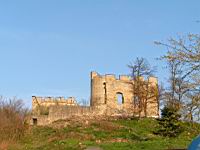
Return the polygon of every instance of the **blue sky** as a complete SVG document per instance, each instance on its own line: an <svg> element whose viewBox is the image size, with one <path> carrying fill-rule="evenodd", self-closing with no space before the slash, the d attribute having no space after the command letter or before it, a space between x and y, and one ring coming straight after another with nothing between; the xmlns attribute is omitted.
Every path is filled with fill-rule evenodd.
<svg viewBox="0 0 200 150"><path fill-rule="evenodd" d="M90 71L95 70L102 74L108 73L123 74L128 74L129 71L126 65L137 57L146 57L152 65L159 65L157 75L160 81L163 81L166 73L162 68L163 63L156 61L155 58L165 53L165 49L154 45L154 41L164 41L179 34L195 33L199 33L200 25L196 20L200 20L200 0L170 0L166 1L156 0L147 1L143 0L138 1L134 0L35 0L20 0L16 1L12 0L0 0L0 67L1 71L0 78L0 94L7 97L16 96L23 99L27 105L31 104L31 95L46 96L75 96L79 100L83 98L88 99L90 95Z"/></svg>

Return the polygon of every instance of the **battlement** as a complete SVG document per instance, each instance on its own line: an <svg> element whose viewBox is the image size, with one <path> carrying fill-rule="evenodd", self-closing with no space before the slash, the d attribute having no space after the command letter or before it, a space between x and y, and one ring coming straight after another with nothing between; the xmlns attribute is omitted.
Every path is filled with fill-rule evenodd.
<svg viewBox="0 0 200 150"><path fill-rule="evenodd" d="M106 74L105 77L106 80L116 80L116 76L113 74Z"/></svg>
<svg viewBox="0 0 200 150"><path fill-rule="evenodd" d="M94 77L99 76L99 74L97 72L93 71L91 73L91 79L96 78Z"/></svg>
<svg viewBox="0 0 200 150"><path fill-rule="evenodd" d="M107 80L118 80L127 81L131 81L132 80L130 76L124 75L119 75L119 78L117 78L115 74L109 74L101 75L98 73L93 71L92 73L91 71L91 79L98 78L103 78Z"/></svg>
<svg viewBox="0 0 200 150"><path fill-rule="evenodd" d="M111 74L101 75L98 73L93 71L92 73L91 71L91 79L98 78L102 78L106 80L106 81L111 80L125 81L129 81L133 82L134 81L131 76L125 75L119 75L119 78L117 78L115 74ZM138 78L142 81L150 82L152 84L156 85L158 82L156 77L149 77L149 78L145 80L144 77L140 77Z"/></svg>
<svg viewBox="0 0 200 150"><path fill-rule="evenodd" d="M78 105L74 97L65 98L63 97L44 97L32 96L32 106L33 110L38 106L44 106L46 107L58 105L65 106L76 106Z"/></svg>
<svg viewBox="0 0 200 150"><path fill-rule="evenodd" d="M36 96L32 96L33 101L34 100L41 101L45 102L43 101L47 102L52 101L57 101L62 102L71 101L75 102L75 98L73 97L67 97L69 98L61 97L44 97Z"/></svg>
<svg viewBox="0 0 200 150"><path fill-rule="evenodd" d="M128 81L132 80L130 76L124 75L120 75L119 78L119 80L126 81Z"/></svg>

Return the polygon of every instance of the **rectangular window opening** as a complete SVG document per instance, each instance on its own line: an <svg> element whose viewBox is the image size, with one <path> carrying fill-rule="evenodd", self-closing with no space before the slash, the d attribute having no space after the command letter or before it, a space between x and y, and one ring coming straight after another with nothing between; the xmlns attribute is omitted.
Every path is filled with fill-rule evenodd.
<svg viewBox="0 0 200 150"><path fill-rule="evenodd" d="M37 118L33 118L33 125L37 125Z"/></svg>

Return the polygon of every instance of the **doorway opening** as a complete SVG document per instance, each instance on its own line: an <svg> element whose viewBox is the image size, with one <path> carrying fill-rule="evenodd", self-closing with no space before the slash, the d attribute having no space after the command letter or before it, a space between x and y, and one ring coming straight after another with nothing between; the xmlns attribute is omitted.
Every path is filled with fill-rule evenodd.
<svg viewBox="0 0 200 150"><path fill-rule="evenodd" d="M37 118L33 118L33 125L37 125Z"/></svg>

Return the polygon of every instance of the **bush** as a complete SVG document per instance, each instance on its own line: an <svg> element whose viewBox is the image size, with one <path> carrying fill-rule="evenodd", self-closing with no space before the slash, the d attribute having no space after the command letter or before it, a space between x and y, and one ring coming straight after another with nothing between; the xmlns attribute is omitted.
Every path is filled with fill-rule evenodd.
<svg viewBox="0 0 200 150"><path fill-rule="evenodd" d="M26 127L27 129L27 124L26 120L28 115L28 109L25 109L23 104L22 100L16 99L17 98L10 99L6 99L2 97L0 97L0 136L0 141L13 140L17 140L21 138L24 134Z"/></svg>
<svg viewBox="0 0 200 150"><path fill-rule="evenodd" d="M161 114L161 118L157 120L159 125L157 131L155 131L155 133L163 136L174 137L178 136L183 130L182 129L181 122L180 120L181 116L178 112L178 109L174 108L176 107L169 106L165 106L162 110Z"/></svg>

